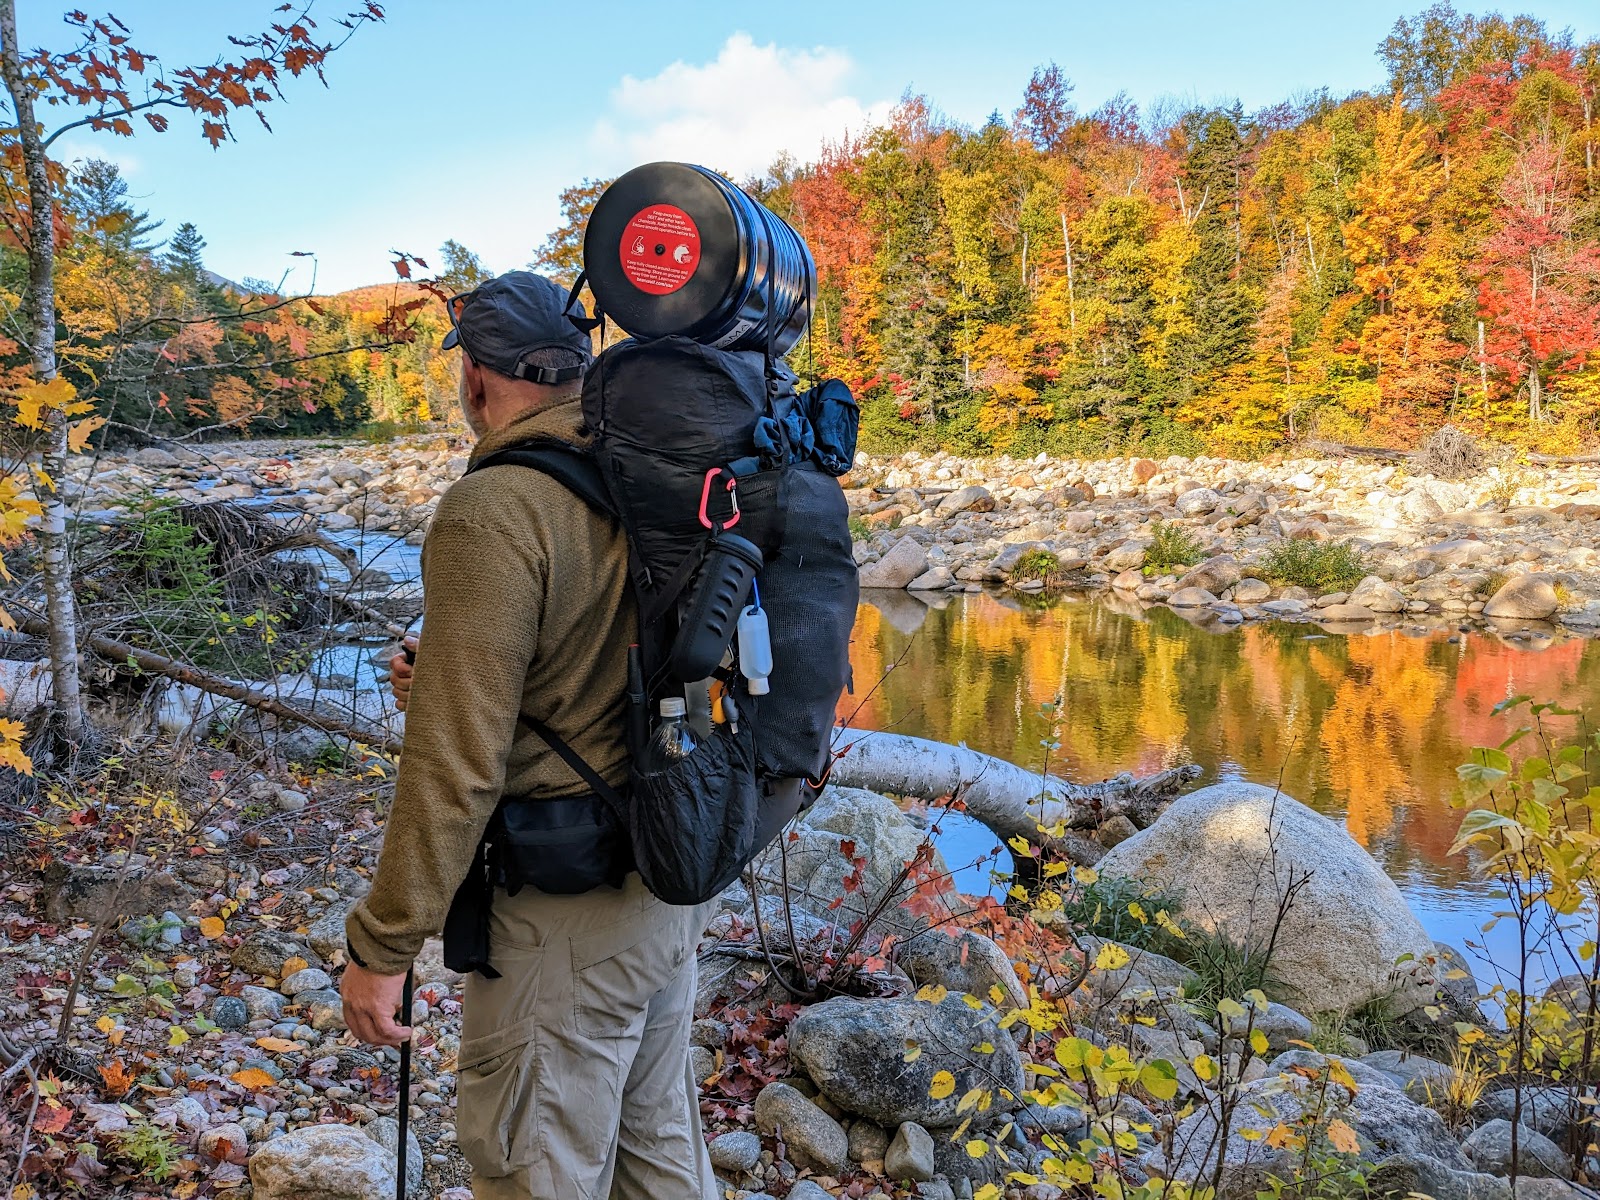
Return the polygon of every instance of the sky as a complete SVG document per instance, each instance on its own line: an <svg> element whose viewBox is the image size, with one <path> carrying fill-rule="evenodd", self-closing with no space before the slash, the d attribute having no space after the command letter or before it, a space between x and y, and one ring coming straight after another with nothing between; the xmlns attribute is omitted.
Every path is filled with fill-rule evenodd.
<svg viewBox="0 0 1600 1200"><path fill-rule="evenodd" d="M75 130L56 145L63 159L107 158L120 164L139 206L165 222L160 236L191 220L207 240L206 265L230 279L286 280L288 290L329 292L392 279L391 250L433 259L447 237L471 247L495 272L523 266L558 221L561 188L661 158L694 161L742 177L762 171L781 150L809 159L823 143L869 126L909 89L958 122L977 125L996 109L1009 118L1034 67L1054 60L1073 81L1078 111L1090 111L1121 90L1145 108L1165 98L1211 103L1239 100L1248 111L1324 86L1338 96L1384 83L1376 49L1397 18L1425 8L1425 2L1098 0L948 0L734 4L689 0L561 4L484 0L391 0L385 22L363 28L326 63L327 82L288 80L285 102L269 105L270 134L248 115L234 122L237 140L212 151L193 122L176 116L168 133L123 138ZM132 32L132 45L172 66L210 63L229 49L228 34L262 31L274 18L275 0L122 0L113 11ZM1595 0L1529 0L1515 8L1588 38L1600 33ZM18 36L25 47L69 45L55 0L22 0ZM331 37L351 0L313 0L310 14Z"/></svg>

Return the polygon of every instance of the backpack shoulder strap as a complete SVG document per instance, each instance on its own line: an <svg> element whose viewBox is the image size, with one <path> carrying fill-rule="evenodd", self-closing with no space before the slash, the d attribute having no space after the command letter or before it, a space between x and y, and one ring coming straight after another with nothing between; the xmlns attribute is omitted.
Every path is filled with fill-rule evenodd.
<svg viewBox="0 0 1600 1200"><path fill-rule="evenodd" d="M596 459L590 451L555 438L536 438L501 449L472 464L468 469L467 474L492 466L513 465L530 468L548 476L564 486L594 511L615 520L620 520L620 515L607 490Z"/></svg>

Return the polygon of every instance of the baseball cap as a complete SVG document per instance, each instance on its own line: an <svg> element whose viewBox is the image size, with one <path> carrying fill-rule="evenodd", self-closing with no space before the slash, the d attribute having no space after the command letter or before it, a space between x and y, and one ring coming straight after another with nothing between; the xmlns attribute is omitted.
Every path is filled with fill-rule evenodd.
<svg viewBox="0 0 1600 1200"><path fill-rule="evenodd" d="M509 377L544 384L564 382L582 376L593 356L589 335L572 323L588 319L580 301L573 299L569 308L569 293L549 278L518 269L488 280L472 291L452 298L448 309L453 326L442 342L443 350L463 345L476 362ZM552 348L568 349L581 356L581 365L557 368L530 365L522 361L533 352Z"/></svg>

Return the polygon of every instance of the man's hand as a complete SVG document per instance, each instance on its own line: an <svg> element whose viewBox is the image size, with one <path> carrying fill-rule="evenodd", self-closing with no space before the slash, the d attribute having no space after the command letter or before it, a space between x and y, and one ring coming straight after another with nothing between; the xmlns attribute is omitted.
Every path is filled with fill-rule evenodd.
<svg viewBox="0 0 1600 1200"><path fill-rule="evenodd" d="M397 710L402 712L406 711L414 676L414 665L402 651L393 656L390 661L391 678L390 682ZM419 643L417 635L408 633L404 640L404 645L414 655Z"/></svg>
<svg viewBox="0 0 1600 1200"><path fill-rule="evenodd" d="M386 975L376 973L351 962L345 968L340 987L344 1018L350 1031L362 1042L375 1045L400 1045L409 1039L412 1030L396 1021L403 997L404 974Z"/></svg>

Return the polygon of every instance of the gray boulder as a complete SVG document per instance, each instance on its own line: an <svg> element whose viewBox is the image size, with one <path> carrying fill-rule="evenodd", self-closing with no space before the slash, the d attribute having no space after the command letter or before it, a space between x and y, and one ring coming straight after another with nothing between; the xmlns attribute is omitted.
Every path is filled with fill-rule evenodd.
<svg viewBox="0 0 1600 1200"><path fill-rule="evenodd" d="M256 975L277 977L288 959L299 957L310 959L314 953L305 940L297 935L269 929L258 929L250 932L230 954L230 964L236 968Z"/></svg>
<svg viewBox="0 0 1600 1200"><path fill-rule="evenodd" d="M887 1150L884 1160L884 1172L890 1179L922 1182L931 1180L935 1172L934 1151L934 1140L927 1130L912 1121L901 1124Z"/></svg>
<svg viewBox="0 0 1600 1200"><path fill-rule="evenodd" d="M912 937L893 951L896 963L918 987L928 984L943 985L952 991L973 995L996 1006L1002 1012L1028 1008L1029 1002L1009 958L992 939L974 931L957 927L932 927ZM998 986L1000 990L998 997L990 990Z"/></svg>
<svg viewBox="0 0 1600 1200"><path fill-rule="evenodd" d="M852 1162L864 1165L871 1163L873 1172L880 1172L891 1141L889 1133L876 1123L860 1118L848 1127L849 1156Z"/></svg>
<svg viewBox="0 0 1600 1200"><path fill-rule="evenodd" d="M1349 603L1363 607L1375 613L1397 613L1405 610L1407 602L1405 596L1398 588L1376 576L1368 576L1361 581L1349 597Z"/></svg>
<svg viewBox="0 0 1600 1200"><path fill-rule="evenodd" d="M816 803L798 818L792 829L798 838L782 847L773 846L756 860L755 868L765 890L775 894L783 885L784 855L787 859L788 889L797 908L847 927L876 908L883 898L893 893L893 902L880 919L881 930L906 935L928 927L928 917L914 914L904 907L916 887L916 875L896 883L904 864L915 857L927 834L886 797L861 789L830 786ZM842 851L846 843L853 843L854 855L865 859L859 886L847 889L844 882L854 869ZM945 877L949 871L936 848L926 868L929 878Z"/></svg>
<svg viewBox="0 0 1600 1200"><path fill-rule="evenodd" d="M1330 1056L1311 1050L1297 1048L1280 1054L1268 1064L1269 1073L1285 1075L1301 1071L1320 1072L1326 1069L1331 1058L1340 1061L1359 1090L1376 1089L1398 1091L1398 1086L1392 1077L1365 1064L1358 1060L1337 1055Z"/></svg>
<svg viewBox="0 0 1600 1200"><path fill-rule="evenodd" d="M1246 1028L1258 1030L1266 1037L1269 1050L1275 1053L1290 1050L1292 1042L1308 1042L1314 1034L1313 1023L1301 1013L1283 1004L1271 1002L1265 1010L1233 1019L1229 1032L1234 1036L1243 1038Z"/></svg>
<svg viewBox="0 0 1600 1200"><path fill-rule="evenodd" d="M1218 595L1239 583L1242 575L1239 563L1230 555L1217 555L1198 564L1181 576L1176 585L1177 589L1196 588Z"/></svg>
<svg viewBox="0 0 1600 1200"><path fill-rule="evenodd" d="M838 996L806 1009L789 1025L789 1056L807 1073L822 1094L841 1109L862 1115L887 1128L909 1121L934 1129L956 1126L963 1117L956 1112L959 1099L974 1086L994 1090L993 1109L1008 1108L1002 1089L1019 1098L1025 1085L1021 1063L1014 1041L999 1029L992 1009L974 1010L953 994L937 1005L913 999L862 1000ZM934 1075L944 1069L952 1073L956 1083L950 1094L936 1099L931 1094ZM912 1062L905 1061L908 1048L921 1047L923 1052ZM993 1053L978 1055L969 1048L988 1043Z"/></svg>
<svg viewBox="0 0 1600 1200"><path fill-rule="evenodd" d="M1455 1078L1455 1070L1447 1064L1398 1050L1383 1050L1362 1057L1360 1061L1390 1076L1404 1093L1419 1103L1437 1106L1444 1101Z"/></svg>
<svg viewBox="0 0 1600 1200"><path fill-rule="evenodd" d="M1194 517L1204 515L1213 511L1223 503L1222 497L1214 490L1207 488L1194 488L1176 497L1175 506L1179 514L1185 517Z"/></svg>
<svg viewBox="0 0 1600 1200"><path fill-rule="evenodd" d="M707 1148L713 1167L736 1176L751 1173L760 1165L762 1148L759 1135L746 1131L732 1131L715 1136Z"/></svg>
<svg viewBox="0 0 1600 1200"><path fill-rule="evenodd" d="M1394 1155L1379 1161L1367 1176L1368 1190L1373 1196L1403 1198L1426 1196L1434 1200L1511 1200L1511 1191L1506 1181L1487 1174L1453 1169L1438 1161L1421 1155Z"/></svg>
<svg viewBox="0 0 1600 1200"><path fill-rule="evenodd" d="M1359 1087L1345 1118L1361 1139L1364 1147L1375 1147L1379 1157L1388 1155L1427 1156L1454 1170L1472 1170L1472 1164L1463 1154L1439 1114L1418 1104L1398 1091L1381 1087Z"/></svg>
<svg viewBox="0 0 1600 1200"><path fill-rule="evenodd" d="M399 1131L397 1119L381 1115L368 1123L363 1130L364 1134L382 1148L391 1164L396 1163L398 1155ZM422 1152L414 1131L408 1126L406 1152L406 1190L408 1195L421 1195L424 1165Z"/></svg>
<svg viewBox="0 0 1600 1200"><path fill-rule="evenodd" d="M876 562L864 565L859 571L859 584L863 588L903 589L926 572L929 564L926 549L909 535L901 538Z"/></svg>
<svg viewBox="0 0 1600 1200"><path fill-rule="evenodd" d="M942 518L969 511L985 512L992 511L995 506L994 498L987 488L980 485L972 485L958 489L942 498L935 509L935 515Z"/></svg>
<svg viewBox="0 0 1600 1200"><path fill-rule="evenodd" d="M345 1125L322 1124L301 1127L258 1146L248 1163L254 1200L391 1200L395 1193L394 1156L358 1129Z"/></svg>
<svg viewBox="0 0 1600 1200"><path fill-rule="evenodd" d="M1206 931L1258 946L1271 937L1281 898L1292 885L1299 888L1277 935L1272 970L1297 1008L1306 1013L1353 1009L1377 999L1402 1014L1433 1000L1433 981L1425 966L1434 947L1392 880L1341 825L1274 789L1234 780L1180 796L1153 825L1109 851L1097 866L1101 875L1137 878L1150 888L1184 893L1186 918Z"/></svg>
<svg viewBox="0 0 1600 1200"><path fill-rule="evenodd" d="M1553 616L1560 609L1560 602L1553 583L1547 575L1531 573L1513 577L1504 584L1486 604L1484 615L1491 618L1544 620Z"/></svg>
<svg viewBox="0 0 1600 1200"><path fill-rule="evenodd" d="M753 1109L757 1128L764 1134L779 1136L786 1145L790 1159L798 1166L812 1168L824 1173L836 1174L844 1169L848 1161L848 1141L844 1130L836 1121L795 1088L782 1082L774 1082L766 1085L758 1095Z"/></svg>
<svg viewBox="0 0 1600 1200"><path fill-rule="evenodd" d="M1087 979L1086 985L1100 1000L1123 999L1154 995L1163 990L1177 991L1197 980L1196 974L1186 966L1154 952L1081 933L1076 940L1092 962L1098 958L1103 947L1110 943L1127 955L1128 961L1120 967L1110 970L1092 969Z"/></svg>
<svg viewBox="0 0 1600 1200"><path fill-rule="evenodd" d="M1509 1120L1494 1119L1475 1129L1462 1144L1462 1151L1480 1171L1499 1176L1510 1176L1512 1164L1511 1138L1513 1127ZM1571 1175L1571 1160L1555 1143L1535 1130L1522 1126L1518 1131L1517 1170L1518 1176L1562 1178Z"/></svg>
<svg viewBox="0 0 1600 1200"><path fill-rule="evenodd" d="M1211 592L1199 587L1184 587L1173 593L1168 600L1169 605L1176 608L1196 608L1209 606L1217 602L1217 597Z"/></svg>
<svg viewBox="0 0 1600 1200"><path fill-rule="evenodd" d="M1523 1088L1520 1122L1559 1143L1566 1141L1574 1117L1589 1118L1594 1110L1592 1105L1577 1104L1570 1090L1557 1086L1531 1085ZM1474 1108L1474 1116L1485 1121L1499 1119L1510 1122L1516 1110L1516 1089L1508 1088L1485 1094Z"/></svg>

